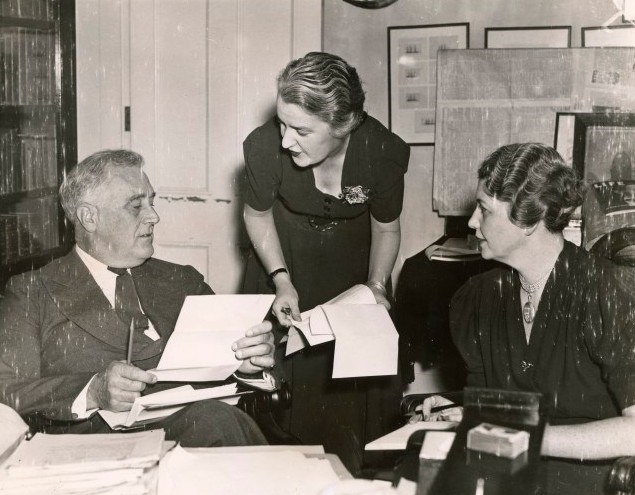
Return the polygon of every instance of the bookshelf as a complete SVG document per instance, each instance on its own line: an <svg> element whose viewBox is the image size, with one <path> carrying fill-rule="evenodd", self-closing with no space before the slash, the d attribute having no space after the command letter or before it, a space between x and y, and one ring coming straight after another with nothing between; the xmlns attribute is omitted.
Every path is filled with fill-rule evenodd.
<svg viewBox="0 0 635 495"><path fill-rule="evenodd" d="M0 292L10 276L42 265L67 251L72 243L71 227L65 221L58 199L58 189L65 171L77 161L75 82L75 13L74 0L0 0Z"/></svg>

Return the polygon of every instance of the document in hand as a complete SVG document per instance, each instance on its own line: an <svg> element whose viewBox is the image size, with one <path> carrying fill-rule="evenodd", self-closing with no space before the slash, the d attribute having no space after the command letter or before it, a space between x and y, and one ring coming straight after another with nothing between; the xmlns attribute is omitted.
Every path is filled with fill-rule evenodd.
<svg viewBox="0 0 635 495"><path fill-rule="evenodd" d="M325 305L319 305L312 309L301 313L301 322L294 322L294 326L289 330L286 351L287 356L304 348L308 345L312 346L327 342L335 339L333 332L324 312L321 307ZM375 299L371 290L366 285L358 284L325 303L326 305L335 304L375 304Z"/></svg>
<svg viewBox="0 0 635 495"><path fill-rule="evenodd" d="M376 304L373 293L367 286L358 284L328 302L302 314L302 321L296 324L296 333L290 331L286 351L288 355L309 345L315 345L335 339L334 361L332 378L388 375L397 374L398 334L386 309L381 305Z"/></svg>
<svg viewBox="0 0 635 495"><path fill-rule="evenodd" d="M339 378L386 375L393 375L397 373L398 347L398 334L384 305L374 304L341 305L335 304L322 307L335 336L336 341L335 346L332 378Z"/></svg>
<svg viewBox="0 0 635 495"><path fill-rule="evenodd" d="M183 305L174 330L167 343L157 368L149 371L156 375L159 381L219 381L224 380L239 368L241 363L235 356L231 348L232 343L244 337L247 329L262 322L276 296L260 294L261 295L226 295L188 296Z"/></svg>
<svg viewBox="0 0 635 495"><path fill-rule="evenodd" d="M174 413L192 402L213 398L220 399L238 396L237 385L233 383L228 385L199 389L194 389L191 385L187 385L142 396L136 399L130 411L118 412L100 410L99 413L113 430L120 430L155 422Z"/></svg>

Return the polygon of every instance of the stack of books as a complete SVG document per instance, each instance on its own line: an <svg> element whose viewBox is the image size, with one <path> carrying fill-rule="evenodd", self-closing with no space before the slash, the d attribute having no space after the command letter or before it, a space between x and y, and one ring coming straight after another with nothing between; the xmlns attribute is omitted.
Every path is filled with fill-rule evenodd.
<svg viewBox="0 0 635 495"><path fill-rule="evenodd" d="M469 261L481 259L481 256L477 246L477 240L472 234L465 237L450 237L440 244L433 244L424 250L425 254L429 260L444 261Z"/></svg>

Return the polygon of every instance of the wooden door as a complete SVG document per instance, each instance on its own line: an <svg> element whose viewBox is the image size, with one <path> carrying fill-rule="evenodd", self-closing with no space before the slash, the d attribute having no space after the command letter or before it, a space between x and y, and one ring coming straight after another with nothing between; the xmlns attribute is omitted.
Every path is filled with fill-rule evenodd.
<svg viewBox="0 0 635 495"><path fill-rule="evenodd" d="M130 131L121 130L121 145L139 152L145 157L148 174L157 192L156 208L161 218L155 237L156 257L195 266L218 293L230 293L239 290L242 273L241 247L245 245L242 223L239 178L242 167L242 141L251 130L272 115L275 101L275 77L290 59L321 48L321 2L317 0L120 0L109 5L103 0L78 0L98 5L105 17L121 19L130 29L120 29L121 49L113 71L122 77L120 105L130 107ZM91 114L94 120L110 130L102 133L110 144L124 120L124 113L115 111L112 118L100 113ZM99 90L115 104L115 83L107 79L108 87ZM114 122L111 128L103 119ZM108 32L116 30L109 25Z"/></svg>

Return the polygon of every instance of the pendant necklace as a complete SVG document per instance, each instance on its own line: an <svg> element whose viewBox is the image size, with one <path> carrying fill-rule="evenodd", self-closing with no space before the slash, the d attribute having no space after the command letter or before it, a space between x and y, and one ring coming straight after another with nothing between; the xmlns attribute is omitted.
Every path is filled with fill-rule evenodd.
<svg viewBox="0 0 635 495"><path fill-rule="evenodd" d="M527 301L523 306L522 312L524 323L530 324L534 321L536 310L532 302L533 294L545 284L549 277L553 268L552 268L543 276L537 281L533 283L529 283L522 274L519 273L519 277L522 289L527 295Z"/></svg>

